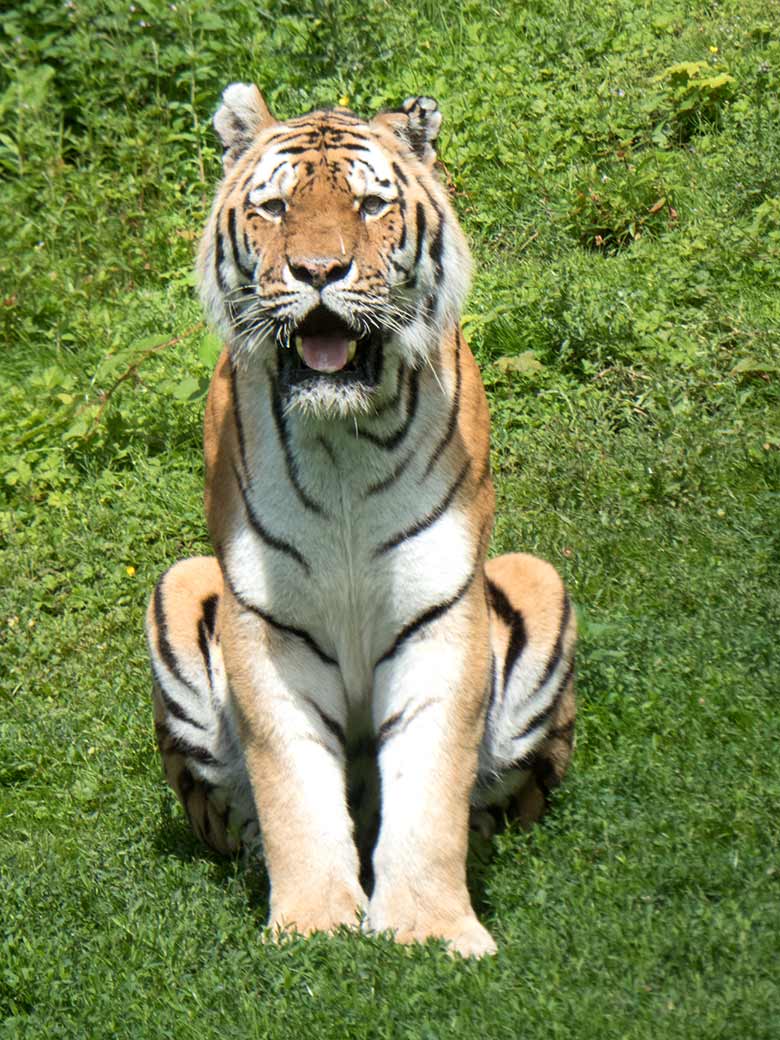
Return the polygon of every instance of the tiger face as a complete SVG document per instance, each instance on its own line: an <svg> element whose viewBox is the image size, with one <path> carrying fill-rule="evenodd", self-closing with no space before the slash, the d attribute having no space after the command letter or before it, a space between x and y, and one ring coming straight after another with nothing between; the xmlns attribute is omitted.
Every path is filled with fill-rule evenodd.
<svg viewBox="0 0 780 1040"><path fill-rule="evenodd" d="M409 99L398 112L383 113L367 122L345 109L320 111L284 122L274 120L255 86L234 84L226 90L214 122L225 149L224 175L200 250L199 269L201 292L208 311L223 333L237 362L259 358L279 386L286 408L333 418L372 411L393 381L388 374L399 362L418 367L434 352L446 327L458 321L469 278L469 254L448 200L433 171L435 142L442 121L435 102L426 98Z"/></svg>

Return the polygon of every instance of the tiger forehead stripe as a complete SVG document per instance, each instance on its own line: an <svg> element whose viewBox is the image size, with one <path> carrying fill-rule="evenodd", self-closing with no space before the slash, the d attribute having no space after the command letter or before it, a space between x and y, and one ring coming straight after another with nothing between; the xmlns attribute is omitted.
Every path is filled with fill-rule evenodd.
<svg viewBox="0 0 780 1040"><path fill-rule="evenodd" d="M272 187L282 191L292 189L297 182L298 178L294 164L276 150L271 150L263 154L252 172L249 182L251 188L246 196L246 204L251 205L256 204L266 190Z"/></svg>
<svg viewBox="0 0 780 1040"><path fill-rule="evenodd" d="M372 148L369 139L351 133L346 138L341 131L327 130L316 140L303 144L286 144L276 150L277 154L297 155L312 151L322 151L340 149L365 152L370 152Z"/></svg>

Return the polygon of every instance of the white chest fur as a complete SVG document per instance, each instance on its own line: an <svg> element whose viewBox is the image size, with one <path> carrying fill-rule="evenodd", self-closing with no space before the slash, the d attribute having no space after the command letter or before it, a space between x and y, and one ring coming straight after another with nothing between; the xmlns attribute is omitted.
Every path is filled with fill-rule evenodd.
<svg viewBox="0 0 780 1040"><path fill-rule="evenodd" d="M240 598L287 626L304 630L339 667L350 703L361 701L371 690L373 668L402 629L426 611L452 598L468 579L474 568L474 538L465 511L450 506L470 463L431 467L431 455L452 410L448 382L429 373L395 373L400 392L397 406L372 419L327 421L284 414L269 371L247 366L234 380L234 399L241 450L236 475L240 490L223 559L230 581Z"/></svg>

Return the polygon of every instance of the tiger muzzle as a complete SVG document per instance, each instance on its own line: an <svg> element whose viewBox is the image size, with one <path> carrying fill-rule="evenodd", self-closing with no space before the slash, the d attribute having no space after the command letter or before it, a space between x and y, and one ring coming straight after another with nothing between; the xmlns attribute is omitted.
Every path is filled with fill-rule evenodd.
<svg viewBox="0 0 780 1040"><path fill-rule="evenodd" d="M381 377L382 343L380 332L374 332L364 335L324 305L319 305L292 331L290 339L295 351L282 349L279 356L280 372L288 385L323 379L346 383L361 383L368 389L375 387Z"/></svg>

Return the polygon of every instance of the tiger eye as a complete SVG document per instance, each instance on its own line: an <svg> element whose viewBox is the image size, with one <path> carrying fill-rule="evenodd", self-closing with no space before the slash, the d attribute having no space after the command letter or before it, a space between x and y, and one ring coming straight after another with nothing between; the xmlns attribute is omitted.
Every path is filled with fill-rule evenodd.
<svg viewBox="0 0 780 1040"><path fill-rule="evenodd" d="M274 217L281 217L286 212L286 203L280 198L270 198L261 203L259 207L261 209L268 215Z"/></svg>
<svg viewBox="0 0 780 1040"><path fill-rule="evenodd" d="M362 200L361 207L362 212L368 215L376 215L384 209L387 205L386 200L379 196L375 195L368 195Z"/></svg>

